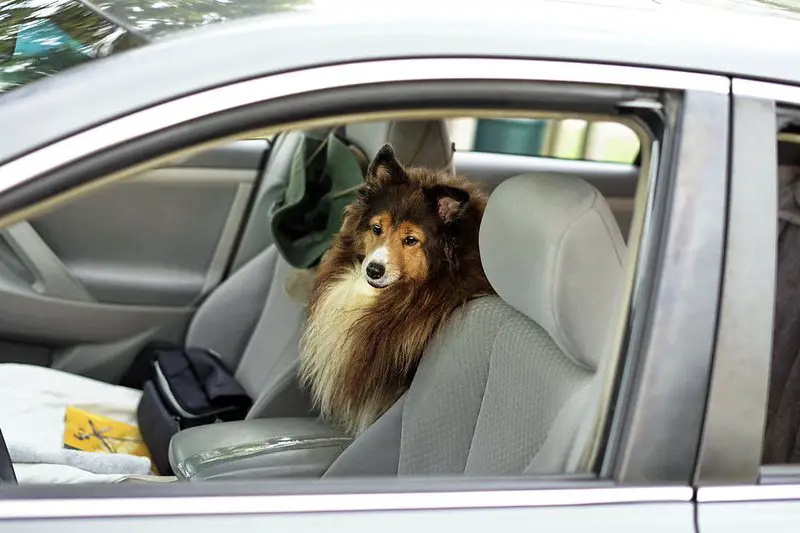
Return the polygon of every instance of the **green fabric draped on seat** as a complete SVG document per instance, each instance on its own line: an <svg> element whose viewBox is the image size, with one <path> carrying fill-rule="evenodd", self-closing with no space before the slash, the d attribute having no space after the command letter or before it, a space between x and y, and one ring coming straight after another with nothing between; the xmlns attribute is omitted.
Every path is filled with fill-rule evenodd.
<svg viewBox="0 0 800 533"><path fill-rule="evenodd" d="M344 208L355 199L358 190L363 183L364 173L356 155L333 132L321 138L309 134L305 135L293 157L289 180L282 194L271 210L271 228L276 246L288 263L296 268L302 269L314 267L331 244L342 223Z"/></svg>

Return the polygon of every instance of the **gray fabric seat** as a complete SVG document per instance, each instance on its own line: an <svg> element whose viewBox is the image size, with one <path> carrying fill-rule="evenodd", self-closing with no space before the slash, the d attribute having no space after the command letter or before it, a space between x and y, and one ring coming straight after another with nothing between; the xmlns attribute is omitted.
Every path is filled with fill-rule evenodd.
<svg viewBox="0 0 800 533"><path fill-rule="evenodd" d="M306 293L293 286L308 286L314 273L294 270L278 253L267 230L269 206L288 179L292 156L299 143L299 133L289 133L278 141L266 170L264 182L256 198L256 209L262 212L263 228L246 230L244 251L262 249L212 293L195 315L187 335L187 345L211 349L219 353L230 367L236 369L235 376L255 402L247 418L309 416L310 402L298 386L295 378L299 356L298 345L301 327L305 317ZM353 124L345 128L345 137L364 151L370 160L384 142L392 143L398 156L404 163L452 169L450 143L444 121L437 120Z"/></svg>
<svg viewBox="0 0 800 533"><path fill-rule="evenodd" d="M323 477L385 475L507 475L579 472L595 411L590 407L601 397L601 373L597 369L608 353L618 308L626 248L614 218L600 193L581 179L558 175L522 175L503 182L490 197L480 232L480 251L486 273L498 295L476 299L452 316L442 333L429 346L408 392L334 462Z"/></svg>

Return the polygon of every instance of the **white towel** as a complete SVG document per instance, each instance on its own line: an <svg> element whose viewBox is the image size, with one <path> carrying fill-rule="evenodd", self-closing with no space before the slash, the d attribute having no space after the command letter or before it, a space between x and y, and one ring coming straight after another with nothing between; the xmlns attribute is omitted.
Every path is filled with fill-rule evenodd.
<svg viewBox="0 0 800 533"><path fill-rule="evenodd" d="M131 455L97 452L90 452L66 449L52 450L43 450L26 443L12 443L7 443L12 463L37 464L37 463L67 465L95 474L118 474L145 475L149 473L151 464L149 458Z"/></svg>
<svg viewBox="0 0 800 533"><path fill-rule="evenodd" d="M140 476L132 476L117 474L113 475L107 474L95 474L71 466L56 464L39 464L17 463L14 468L19 485L79 484L96 483L105 484L120 483Z"/></svg>
<svg viewBox="0 0 800 533"><path fill-rule="evenodd" d="M49 368L15 364L0 364L0 424L20 483L116 482L132 474L147 474L150 467L149 459L123 454L113 454L67 450L63 448L65 409L69 405L131 424L136 424L136 409L141 395L140 391L100 382Z"/></svg>

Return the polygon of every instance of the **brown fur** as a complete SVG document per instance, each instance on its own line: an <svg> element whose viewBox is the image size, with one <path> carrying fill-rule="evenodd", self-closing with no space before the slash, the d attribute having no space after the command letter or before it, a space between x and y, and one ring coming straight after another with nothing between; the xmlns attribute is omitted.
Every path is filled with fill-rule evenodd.
<svg viewBox="0 0 800 533"><path fill-rule="evenodd" d="M352 434L360 433L389 408L409 386L427 344L454 310L475 296L493 292L481 265L478 246L478 230L488 196L464 178L416 167L403 167L395 158L390 146L385 145L368 168L365 184L356 200L346 208L343 224L331 248L322 259L309 303L307 328L301 343L301 381L308 387L323 416ZM396 280L383 288L374 288L367 284L361 263L378 247L389 251Z"/></svg>

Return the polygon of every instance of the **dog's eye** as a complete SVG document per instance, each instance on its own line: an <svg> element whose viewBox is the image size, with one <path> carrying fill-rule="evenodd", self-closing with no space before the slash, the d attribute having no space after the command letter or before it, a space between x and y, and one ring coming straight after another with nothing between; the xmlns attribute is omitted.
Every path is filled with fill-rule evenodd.
<svg viewBox="0 0 800 533"><path fill-rule="evenodd" d="M418 243L418 239L412 236L407 236L403 241L404 244L408 246L412 246Z"/></svg>
<svg viewBox="0 0 800 533"><path fill-rule="evenodd" d="M377 225L372 225L372 233L376 236L381 234L382 230L380 226L376 224Z"/></svg>

